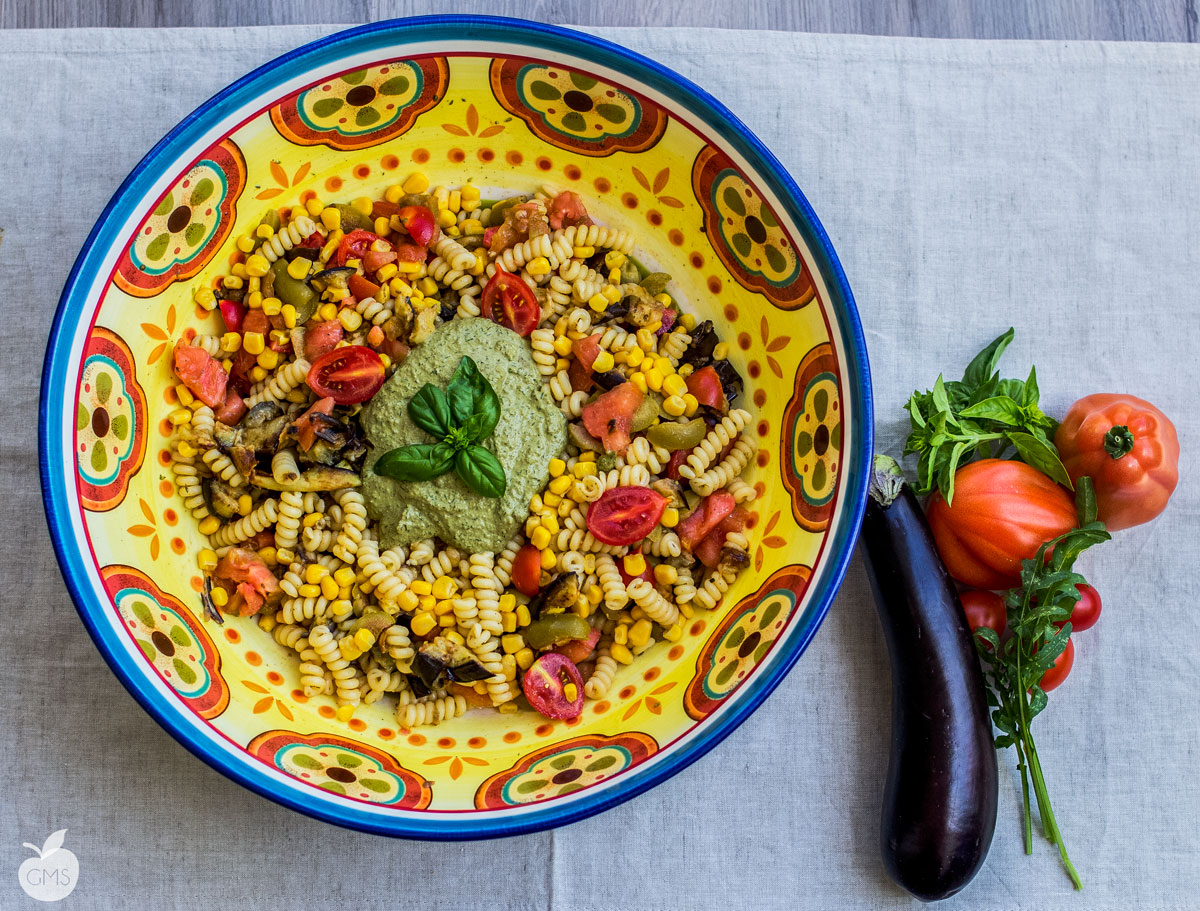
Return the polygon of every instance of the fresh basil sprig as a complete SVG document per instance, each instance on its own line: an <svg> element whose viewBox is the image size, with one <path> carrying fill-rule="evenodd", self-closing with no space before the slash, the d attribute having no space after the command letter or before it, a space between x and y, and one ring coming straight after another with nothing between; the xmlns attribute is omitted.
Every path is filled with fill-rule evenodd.
<svg viewBox="0 0 1200 911"><path fill-rule="evenodd" d="M1072 629L1070 617L1081 595L1076 586L1087 581L1073 569L1076 558L1086 549L1111 538L1102 522L1097 521L1095 493L1090 477L1080 477L1075 499L1080 526L1042 545L1032 559L1022 560L1021 585L1006 592L1007 624L1013 635L1002 640L993 629L983 626L975 631L977 650L982 660L993 722L999 733L994 740L997 748L1015 747L1022 784L1026 854L1032 853L1031 783L1045 836L1057 847L1064 866L1077 889L1083 885L1069 857L1050 802L1043 769L1030 728L1032 720L1047 706L1047 695L1040 685L1041 679L1066 648Z"/></svg>
<svg viewBox="0 0 1200 911"><path fill-rule="evenodd" d="M499 399L490 383L470 357L463 356L445 391L427 382L410 400L407 407L409 416L418 427L436 438L439 442L408 445L386 452L373 464L375 473L400 481L413 482L430 480L453 469L472 490L485 497L500 498L506 491L506 478L502 465L493 453L480 444L492 435L499 421L501 410Z"/></svg>
<svg viewBox="0 0 1200 911"><path fill-rule="evenodd" d="M997 371L998 362L1015 335L1011 327L982 350L967 367L960 381L945 381L940 374L932 390L922 393L914 390L906 406L912 425L905 444L904 454L918 453L917 491L925 495L938 488L949 504L953 499L955 473L959 467L976 458L1002 457L1011 447L1021 459L1064 486L1073 487L1068 474L1051 439L1058 423L1041 411L1035 367L1026 380L1002 379Z"/></svg>

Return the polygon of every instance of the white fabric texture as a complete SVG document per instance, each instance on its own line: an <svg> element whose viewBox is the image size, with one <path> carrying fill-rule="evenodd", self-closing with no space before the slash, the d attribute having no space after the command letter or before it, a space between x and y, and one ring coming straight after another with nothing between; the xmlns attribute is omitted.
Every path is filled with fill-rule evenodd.
<svg viewBox="0 0 1200 911"><path fill-rule="evenodd" d="M1011 324L1018 336L1003 363L1006 375L1022 377L1036 362L1047 411L1057 415L1084 393L1122 390L1154 400L1175 420L1184 450L1184 478L1164 517L1094 550L1080 565L1105 598L1098 627L1077 637L1076 668L1034 727L1060 825L1087 890L1075 897L1050 845L1038 839L1032 859L1022 855L1015 756L1001 754L1001 815L987 866L946 909L1194 908L1200 888L1198 584L1195 563L1200 496L1194 473L1200 423L1191 410L1196 382L1200 231L1200 47L1176 45L918 40L688 29L594 31L670 65L720 98L772 148L806 193L833 240L857 298L872 362L879 446L898 455L906 394L931 384L940 368L954 376L978 348ZM24 907L14 874L30 843L64 826L82 871L70 907L241 908L305 907L503 909L894 909L917 905L884 876L878 844L879 804L888 751L889 669L861 562L856 558L825 626L784 684L749 721L695 766L633 802L559 831L490 842L430 844L362 835L313 821L249 793L192 757L135 705L102 661L70 605L41 516L35 433L40 350L72 260L112 191L147 149L194 106L250 68L334 28L297 26L248 29L0 32L0 217L5 319L0 335L0 370L8 427L0 443L6 533L0 539L4 594L0 718L0 907Z"/></svg>

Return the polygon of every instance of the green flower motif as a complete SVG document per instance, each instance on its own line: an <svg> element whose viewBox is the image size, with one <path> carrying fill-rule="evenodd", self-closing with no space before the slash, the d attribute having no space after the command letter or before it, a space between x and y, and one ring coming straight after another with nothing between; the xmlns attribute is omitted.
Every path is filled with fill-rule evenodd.
<svg viewBox="0 0 1200 911"><path fill-rule="evenodd" d="M336 77L303 93L297 100L297 110L304 125L314 131L333 131L344 136L356 136L386 128L401 117L406 107L422 95L424 80L422 70L410 61L393 61L381 66L374 66Z"/></svg>
<svg viewBox="0 0 1200 911"><path fill-rule="evenodd" d="M96 354L88 358L84 366L77 406L76 426L78 451L77 462L79 470L87 482L98 487L111 483L117 478L123 462L133 454L135 446L134 431L135 414L133 401L126 391L125 380L120 368L113 360L103 355Z"/></svg>
<svg viewBox="0 0 1200 911"><path fill-rule="evenodd" d="M769 593L756 605L739 616L713 650L711 667L702 682L704 692L710 699L717 700L724 698L744 680L764 657L784 627L797 601L795 593L789 589L779 589Z"/></svg>
<svg viewBox="0 0 1200 911"><path fill-rule="evenodd" d="M207 690L210 684L210 675L205 663L206 653L204 647L192 632L187 622L174 610L162 604L150 592L135 588L127 588L117 592L114 600L118 611L133 635L141 651L173 688L183 697L194 698Z"/></svg>
<svg viewBox="0 0 1200 911"><path fill-rule="evenodd" d="M503 790L503 800L510 805L522 804L562 796L618 774L632 763L633 757L629 750L620 745L608 745L594 748L585 744L543 757L528 770L509 779Z"/></svg>
<svg viewBox="0 0 1200 911"><path fill-rule="evenodd" d="M282 748L275 754L275 763L284 771L328 791L341 795L383 804L390 804L401 800L405 794L405 784L398 776L384 768L381 763L371 757L347 748L327 743L312 745L304 743L293 743Z"/></svg>
<svg viewBox="0 0 1200 911"><path fill-rule="evenodd" d="M812 379L805 390L802 408L794 434L791 456L795 474L800 481L802 496L812 505L820 505L829 501L836 488L836 472L843 434L836 377L829 373L821 373Z"/></svg>
<svg viewBox="0 0 1200 911"><path fill-rule="evenodd" d="M547 127L572 137L591 142L601 142L610 138L628 136L636 130L642 118L641 106L635 98L589 76L557 67L530 64L521 70L516 80L519 96L526 107L540 114Z"/></svg>
<svg viewBox="0 0 1200 911"><path fill-rule="evenodd" d="M137 269L149 275L161 275L175 266L187 263L202 251L217 230L221 220L220 208L225 199L227 188L225 175L212 161L202 160L165 196L140 230L129 250L130 258Z"/></svg>
<svg viewBox="0 0 1200 911"><path fill-rule="evenodd" d="M795 281L802 268L801 260L769 207L734 169L724 169L714 180L711 191L711 200L717 214L721 237L737 258L739 264L747 273L760 277L773 286L784 287Z"/></svg>

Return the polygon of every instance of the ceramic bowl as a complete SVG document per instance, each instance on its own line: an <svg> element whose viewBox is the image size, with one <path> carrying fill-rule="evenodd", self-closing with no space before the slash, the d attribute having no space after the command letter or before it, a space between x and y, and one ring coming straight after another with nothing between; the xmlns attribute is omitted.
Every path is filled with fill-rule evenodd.
<svg viewBox="0 0 1200 911"><path fill-rule="evenodd" d="M44 369L40 434L45 505L59 560L83 621L114 672L153 717L202 760L258 793L315 817L372 832L427 838L466 838L512 834L570 822L632 797L681 770L729 734L776 686L814 635L842 578L863 511L872 422L867 356L851 293L828 238L806 200L778 162L735 117L705 92L658 63L580 33L515 20L449 16L384 22L335 34L280 57L227 87L180 123L134 168L105 209L73 267L56 315ZM550 721L529 710L511 716L478 710L439 727L404 730L383 703L361 708L349 725L336 721L331 698L302 696L295 661L250 619L229 618L220 626L202 615L196 555L204 541L173 487L168 448L172 344L186 332L215 330L218 317L193 305L194 288L227 270L239 237L270 208L372 195L418 171L452 187L471 179L490 196L552 184L580 192L596 220L636 232L640 258L674 277L672 292L689 310L716 321L744 378L759 452L749 478L759 491L750 566L717 609L695 613L681 642L661 642L619 674L610 694L573 723Z"/></svg>

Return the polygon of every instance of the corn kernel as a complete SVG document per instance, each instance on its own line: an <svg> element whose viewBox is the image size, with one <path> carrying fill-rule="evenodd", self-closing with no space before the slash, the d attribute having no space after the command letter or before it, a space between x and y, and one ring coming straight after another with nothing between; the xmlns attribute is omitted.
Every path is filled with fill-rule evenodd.
<svg viewBox="0 0 1200 911"><path fill-rule="evenodd" d="M483 234L485 230L479 219L473 218L467 218L458 225L464 235L471 236L475 236ZM549 264L547 260L547 275L549 271Z"/></svg>
<svg viewBox="0 0 1200 911"><path fill-rule="evenodd" d="M605 287L602 291L601 294L609 304L614 304L621 300L621 292L619 288L610 284Z"/></svg>
<svg viewBox="0 0 1200 911"><path fill-rule="evenodd" d="M543 526L539 525L530 537L530 541L537 550L543 550L548 547L551 537L551 533Z"/></svg>
<svg viewBox="0 0 1200 911"><path fill-rule="evenodd" d="M170 423L175 426L181 426L190 423L192 419L192 412L186 408L180 408L171 412L168 418Z"/></svg>
<svg viewBox="0 0 1200 911"><path fill-rule="evenodd" d="M263 334L259 332L246 332L242 339L242 345L247 352L256 356L265 350L265 342Z"/></svg>
<svg viewBox="0 0 1200 911"><path fill-rule="evenodd" d="M378 355L385 369L390 367L392 364L392 359L388 354L380 352Z"/></svg>
<svg viewBox="0 0 1200 911"><path fill-rule="evenodd" d="M626 555L623 559L624 570L627 574L634 577L639 576L646 570L647 566L645 558L639 553Z"/></svg>
<svg viewBox="0 0 1200 911"><path fill-rule="evenodd" d="M689 393L682 396L685 405L684 416L691 417L695 415L699 406L698 400L693 394Z"/></svg>
<svg viewBox="0 0 1200 911"><path fill-rule="evenodd" d="M552 479L547 488L549 492L559 496L565 495L571 487L573 483L571 478L561 474Z"/></svg>
<svg viewBox="0 0 1200 911"><path fill-rule="evenodd" d="M235 274L226 276L222 279L222 284L225 289L234 290L241 289L244 285L243 279Z"/></svg>
<svg viewBox="0 0 1200 911"><path fill-rule="evenodd" d="M267 349L257 356L256 363L267 371L273 370L278 366L279 358L279 353L271 349Z"/></svg>
<svg viewBox="0 0 1200 911"><path fill-rule="evenodd" d="M588 246L574 246L572 255L576 258L585 259L594 255L596 251L594 246L586 245Z"/></svg>
<svg viewBox="0 0 1200 911"><path fill-rule="evenodd" d="M672 372L664 377L662 389L669 396L681 397L687 393L687 387L685 379Z"/></svg>
<svg viewBox="0 0 1200 911"><path fill-rule="evenodd" d="M437 622L433 614L427 611L422 611L413 615L410 625L411 631L418 636L424 636L431 632Z"/></svg>
<svg viewBox="0 0 1200 911"><path fill-rule="evenodd" d="M507 654L514 654L525 647L525 642L522 636L516 633L501 636L501 644L503 651Z"/></svg>
<svg viewBox="0 0 1200 911"><path fill-rule="evenodd" d="M360 328L362 324L362 316L355 311L351 309L340 310L337 317L345 331L352 332Z"/></svg>
<svg viewBox="0 0 1200 911"><path fill-rule="evenodd" d="M214 291L210 288L198 288L192 297L195 303L207 310L213 310L217 304Z"/></svg>
<svg viewBox="0 0 1200 911"><path fill-rule="evenodd" d="M661 524L667 528L674 528L678 523L680 518L678 509L671 507L665 509L661 518Z"/></svg>
<svg viewBox="0 0 1200 911"><path fill-rule="evenodd" d="M697 324L697 320L694 314L690 313L682 313L679 318L679 320L685 330L689 332L695 328Z"/></svg>
<svg viewBox="0 0 1200 911"><path fill-rule="evenodd" d="M537 276L547 275L552 270L548 259L542 255L533 259L526 264L526 269L530 275Z"/></svg>
<svg viewBox="0 0 1200 911"><path fill-rule="evenodd" d="M318 563L310 563L305 567L304 574L305 581L309 583L316 584L328 575L328 570L322 565Z"/></svg>
<svg viewBox="0 0 1200 911"><path fill-rule="evenodd" d="M257 290L253 290L248 293L245 298L245 304L250 309L261 309L263 298L261 291ZM251 279L251 282L255 282L260 281L257 279Z"/></svg>
<svg viewBox="0 0 1200 911"><path fill-rule="evenodd" d="M271 564L277 562L277 552L275 547L271 546L260 548L258 553L265 563Z"/></svg>
<svg viewBox="0 0 1200 911"><path fill-rule="evenodd" d="M384 216L379 216L374 219L373 226L374 233L382 237L386 237L390 230L390 223L388 217Z"/></svg>
<svg viewBox="0 0 1200 911"><path fill-rule="evenodd" d="M319 583L322 596L331 601L336 599L340 593L339 586L332 577L326 576Z"/></svg>
<svg viewBox="0 0 1200 911"><path fill-rule="evenodd" d="M630 367L636 368L642 365L646 358L645 352L640 347L631 349L626 353L627 363Z"/></svg>
<svg viewBox="0 0 1200 911"><path fill-rule="evenodd" d="M452 599L446 598L435 601L434 609L434 613L440 617L453 613L454 604Z"/></svg>
<svg viewBox="0 0 1200 911"><path fill-rule="evenodd" d="M319 512L306 513L302 520L302 525L307 528L313 527L323 519L323 514ZM312 570L317 575L312 581L318 581L321 575L320 570L325 568L318 565L314 565L316 568Z"/></svg>
<svg viewBox="0 0 1200 911"><path fill-rule="evenodd" d="M517 616L513 613L501 614L501 625L504 633L514 633L517 629Z"/></svg>
<svg viewBox="0 0 1200 911"><path fill-rule="evenodd" d="M266 258L260 254L253 254L246 259L245 270L248 276L257 277L265 276L270 269L270 264Z"/></svg>
<svg viewBox="0 0 1200 911"><path fill-rule="evenodd" d="M542 569L549 570L554 569L557 563L557 559L553 551L547 548L542 550L540 554L540 564Z"/></svg>
<svg viewBox="0 0 1200 911"><path fill-rule="evenodd" d="M621 279L621 268L611 268L608 274L608 281L614 284L619 284Z"/></svg>
<svg viewBox="0 0 1200 911"><path fill-rule="evenodd" d="M437 602L435 598L431 595L423 595L419 597L419 605L420 609L432 612Z"/></svg>
<svg viewBox="0 0 1200 911"><path fill-rule="evenodd" d="M465 645L465 639L459 631L455 630L450 630L444 634L445 638L458 644L459 645Z"/></svg>
<svg viewBox="0 0 1200 911"><path fill-rule="evenodd" d="M541 517L540 522L542 527L552 536L558 534L561 529L559 521L556 513L547 513Z"/></svg>
<svg viewBox="0 0 1200 911"><path fill-rule="evenodd" d="M418 286L422 293L427 296L432 296L438 294L438 287L435 281L430 277L426 277L421 279Z"/></svg>
<svg viewBox="0 0 1200 911"><path fill-rule="evenodd" d="M449 630L455 627L457 622L453 612L438 616L438 625Z"/></svg>
<svg viewBox="0 0 1200 911"><path fill-rule="evenodd" d="M303 257L297 257L288 264L287 268L287 272L290 277L297 280L305 279L309 274L312 265L311 261Z"/></svg>
<svg viewBox="0 0 1200 911"><path fill-rule="evenodd" d="M653 367L643 372L649 389L657 392L661 390L664 377L661 371Z"/></svg>
<svg viewBox="0 0 1200 911"><path fill-rule="evenodd" d="M545 508L552 511L561 503L561 497L557 494L547 491L543 496L543 503Z"/></svg>
<svg viewBox="0 0 1200 911"><path fill-rule="evenodd" d="M336 303L330 302L322 305L318 308L317 314L321 320L326 322L331 321L337 318L339 309Z"/></svg>
<svg viewBox="0 0 1200 911"><path fill-rule="evenodd" d="M213 603L218 608L223 607L228 603L229 597L228 593L225 589L215 585L211 590L210 597Z"/></svg>
<svg viewBox="0 0 1200 911"><path fill-rule="evenodd" d="M464 205L469 204L473 206L478 203L481 197L481 190L476 186L468 182L461 187L461 197Z"/></svg>
<svg viewBox="0 0 1200 911"><path fill-rule="evenodd" d="M634 656L626 646L621 644L614 644L609 651L612 658L621 664L625 665L629 665L633 663Z"/></svg>
<svg viewBox="0 0 1200 911"><path fill-rule="evenodd" d="M615 359L612 353L608 351L602 350L597 355L592 365L593 372L603 373L612 370L615 366Z"/></svg>
<svg viewBox="0 0 1200 911"><path fill-rule="evenodd" d="M373 201L368 197L363 196L355 198L351 201L350 205L364 215L370 215L374 205Z"/></svg>
<svg viewBox="0 0 1200 911"><path fill-rule="evenodd" d="M320 220L327 231L333 231L339 229L341 224L341 211L332 206L328 206L321 211L320 216Z"/></svg>
<svg viewBox="0 0 1200 911"><path fill-rule="evenodd" d="M408 588L418 595L423 596L432 594L432 583L422 579L415 579Z"/></svg>
<svg viewBox="0 0 1200 911"><path fill-rule="evenodd" d="M415 611L419 606L419 599L417 595L410 590L404 590L397 598L397 603L402 610L409 613Z"/></svg>
<svg viewBox="0 0 1200 911"><path fill-rule="evenodd" d="M315 598L321 596L321 590L319 585L310 583L305 583L298 587L299 596L303 598Z"/></svg>
<svg viewBox="0 0 1200 911"><path fill-rule="evenodd" d="M498 712L504 714L516 714L520 709L516 699L508 702L503 703L496 707Z"/></svg>
<svg viewBox="0 0 1200 911"><path fill-rule="evenodd" d="M523 628L529 625L531 621L531 614L528 605L522 604L517 606L514 614L517 620L518 626Z"/></svg>
<svg viewBox="0 0 1200 911"><path fill-rule="evenodd" d="M456 213L461 210L461 191L456 189L457 190L451 190L448 195L448 200L446 208Z"/></svg>
<svg viewBox="0 0 1200 911"><path fill-rule="evenodd" d="M615 250L606 253L604 259L605 266L610 269L619 267L625 264L627 258L625 254Z"/></svg>
<svg viewBox="0 0 1200 911"><path fill-rule="evenodd" d="M219 341L221 351L231 354L236 352L241 348L242 342L242 337L238 332L231 331L223 333Z"/></svg>
<svg viewBox="0 0 1200 911"><path fill-rule="evenodd" d="M677 417L684 415L686 411L686 404L682 396L676 395L671 395L666 398L662 405L663 411L670 416Z"/></svg>
<svg viewBox="0 0 1200 911"><path fill-rule="evenodd" d="M626 644L628 637L629 628L628 624L622 623L617 626L613 632L613 641L618 644Z"/></svg>
<svg viewBox="0 0 1200 911"><path fill-rule="evenodd" d="M518 666L522 670L528 670L536 660L535 655L532 649L525 647L515 653L514 657Z"/></svg>
<svg viewBox="0 0 1200 911"><path fill-rule="evenodd" d="M405 194L418 194L423 193L429 188L430 182L426 174L422 172L413 172L403 183L402 188Z"/></svg>
<svg viewBox="0 0 1200 911"><path fill-rule="evenodd" d="M691 603L689 602L685 602L678 605L681 615L685 618L690 619L694 617L695 611Z"/></svg>
<svg viewBox="0 0 1200 911"><path fill-rule="evenodd" d="M236 246L241 252L249 254L255 249L256 241L254 235L245 235L238 238L236 242Z"/></svg>
<svg viewBox="0 0 1200 911"><path fill-rule="evenodd" d="M640 371L629 374L628 380L634 384L643 394L647 393L649 386L646 374Z"/></svg>
<svg viewBox="0 0 1200 911"><path fill-rule="evenodd" d="M343 723L347 723L353 718L355 711L355 707L352 703L338 706L336 713L337 720Z"/></svg>
<svg viewBox="0 0 1200 911"><path fill-rule="evenodd" d="M713 358L717 360L727 359L729 352L729 344L726 342L721 342L716 345L713 350Z"/></svg>
<svg viewBox="0 0 1200 911"><path fill-rule="evenodd" d="M652 630L652 623L647 619L638 620L630 629L629 634L629 643L634 646L641 647L649 643Z"/></svg>
<svg viewBox="0 0 1200 911"><path fill-rule="evenodd" d="M635 621L645 618L646 615L640 606L634 605L629 611L630 617Z"/></svg>
<svg viewBox="0 0 1200 911"><path fill-rule="evenodd" d="M398 203L405 193L404 187L399 184L394 184L387 187L384 193L384 197L386 201L393 204Z"/></svg>
<svg viewBox="0 0 1200 911"><path fill-rule="evenodd" d="M199 530L202 534L211 535L220 528L220 522L218 518L210 515L201 520L198 527Z"/></svg>
<svg viewBox="0 0 1200 911"><path fill-rule="evenodd" d="M214 570L218 562L218 558L215 552L210 549L206 548L200 550L197 556L197 566L203 571L208 572Z"/></svg>
<svg viewBox="0 0 1200 911"><path fill-rule="evenodd" d="M457 591L458 587L456 581L447 576L439 576L434 582L431 589L431 593L435 598L444 599L452 597Z"/></svg>
<svg viewBox="0 0 1200 911"><path fill-rule="evenodd" d="M441 228L446 229L456 224L457 220L455 214L447 209L442 209L438 211L436 219L438 224Z"/></svg>
<svg viewBox="0 0 1200 911"><path fill-rule="evenodd" d="M295 307L290 304L284 304L281 308L281 313L285 326L290 329L295 328L297 324L297 313Z"/></svg>

